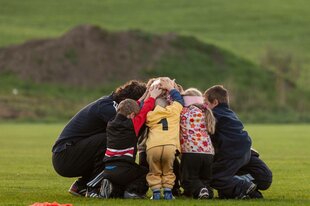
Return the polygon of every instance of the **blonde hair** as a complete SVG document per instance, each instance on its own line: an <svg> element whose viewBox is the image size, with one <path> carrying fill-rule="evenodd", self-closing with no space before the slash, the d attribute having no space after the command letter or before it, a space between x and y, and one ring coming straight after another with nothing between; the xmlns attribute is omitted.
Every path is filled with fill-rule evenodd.
<svg viewBox="0 0 310 206"><path fill-rule="evenodd" d="M136 114L138 114L140 110L140 108L138 104L135 100L131 99L126 99L122 101L121 101L118 107L117 112L125 116L130 115L133 111Z"/></svg>
<svg viewBox="0 0 310 206"><path fill-rule="evenodd" d="M184 89L183 89L182 85L175 83L175 89L177 89L180 93L184 93Z"/></svg>
<svg viewBox="0 0 310 206"><path fill-rule="evenodd" d="M150 79L149 79L146 85L147 88L149 88L156 79L157 78L152 78Z"/></svg>
<svg viewBox="0 0 310 206"><path fill-rule="evenodd" d="M215 126L216 122L215 118L211 109L207 108L204 109L205 114L206 128L209 134L214 134L215 132Z"/></svg>
<svg viewBox="0 0 310 206"><path fill-rule="evenodd" d="M194 104L194 106L195 106L202 110L205 114L206 130L207 130L209 134L214 134L215 130L215 127L216 121L211 109L208 108L201 104ZM183 94L185 96L197 96L202 97L202 94L198 89L194 88L190 88L186 90L185 90Z"/></svg>
<svg viewBox="0 0 310 206"><path fill-rule="evenodd" d="M190 89L186 89L183 93L184 96L201 96L202 98L202 94L198 89L194 88L188 88Z"/></svg>

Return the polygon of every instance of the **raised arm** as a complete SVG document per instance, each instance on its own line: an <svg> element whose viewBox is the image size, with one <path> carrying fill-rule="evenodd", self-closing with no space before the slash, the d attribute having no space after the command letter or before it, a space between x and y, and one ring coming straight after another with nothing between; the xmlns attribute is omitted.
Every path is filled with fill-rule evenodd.
<svg viewBox="0 0 310 206"><path fill-rule="evenodd" d="M176 90L174 86L175 86L175 81L170 79L171 78L162 78L161 81L160 85L162 89L166 89L169 93L173 101L177 101L178 102L183 106L184 106L184 101L179 91Z"/></svg>
<svg viewBox="0 0 310 206"><path fill-rule="evenodd" d="M139 134L139 132L142 126L145 122L146 120L146 116L149 111L153 110L155 103L155 99L160 95L162 91L160 88L156 87L154 88L150 88L150 93L149 91L150 97L145 100L143 105L139 113L132 119L136 135L137 137Z"/></svg>
<svg viewBox="0 0 310 206"><path fill-rule="evenodd" d="M175 89L173 89L169 91L170 97L171 97L173 101L177 101L178 102L183 106L184 106L184 100L180 93L180 92Z"/></svg>

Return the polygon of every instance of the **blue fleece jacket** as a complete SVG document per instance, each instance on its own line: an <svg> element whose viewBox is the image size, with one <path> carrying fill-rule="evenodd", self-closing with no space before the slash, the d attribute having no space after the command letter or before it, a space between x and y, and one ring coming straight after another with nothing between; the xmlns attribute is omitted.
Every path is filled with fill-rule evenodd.
<svg viewBox="0 0 310 206"><path fill-rule="evenodd" d="M251 145L251 139L246 131L243 131L244 127L242 123L238 118L236 114L230 109L228 105L224 103L221 103L215 107L212 111L216 119L216 127L214 135L211 136L212 142L215 148L215 159L230 159L239 158L246 154L246 153L250 151Z"/></svg>

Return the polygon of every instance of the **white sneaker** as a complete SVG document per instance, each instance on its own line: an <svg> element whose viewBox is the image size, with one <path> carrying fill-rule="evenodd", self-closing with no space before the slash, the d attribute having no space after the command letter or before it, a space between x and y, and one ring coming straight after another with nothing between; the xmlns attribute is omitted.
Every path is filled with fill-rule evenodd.
<svg viewBox="0 0 310 206"><path fill-rule="evenodd" d="M209 197L209 192L207 188L202 188L199 193L198 198L199 199L208 199Z"/></svg>
<svg viewBox="0 0 310 206"><path fill-rule="evenodd" d="M99 193L102 198L109 198L111 195L113 187L111 182L107 179L103 179L101 184L100 191Z"/></svg>
<svg viewBox="0 0 310 206"><path fill-rule="evenodd" d="M124 194L124 198L127 199L143 199L146 197L142 196L141 196L135 193L131 193L127 191L125 191Z"/></svg>

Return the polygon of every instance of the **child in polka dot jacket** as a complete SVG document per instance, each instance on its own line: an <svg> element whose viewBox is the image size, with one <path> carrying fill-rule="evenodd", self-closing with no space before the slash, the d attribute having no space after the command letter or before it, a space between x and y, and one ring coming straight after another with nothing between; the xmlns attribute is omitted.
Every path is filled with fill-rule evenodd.
<svg viewBox="0 0 310 206"><path fill-rule="evenodd" d="M181 113L180 127L181 157L181 182L185 195L198 199L211 199L213 196L213 191L209 186L212 174L212 165L214 153L214 149L209 134L213 134L215 129L215 119L211 110L204 105L202 94L200 91L194 88L190 88L185 91L183 95L185 106Z"/></svg>

